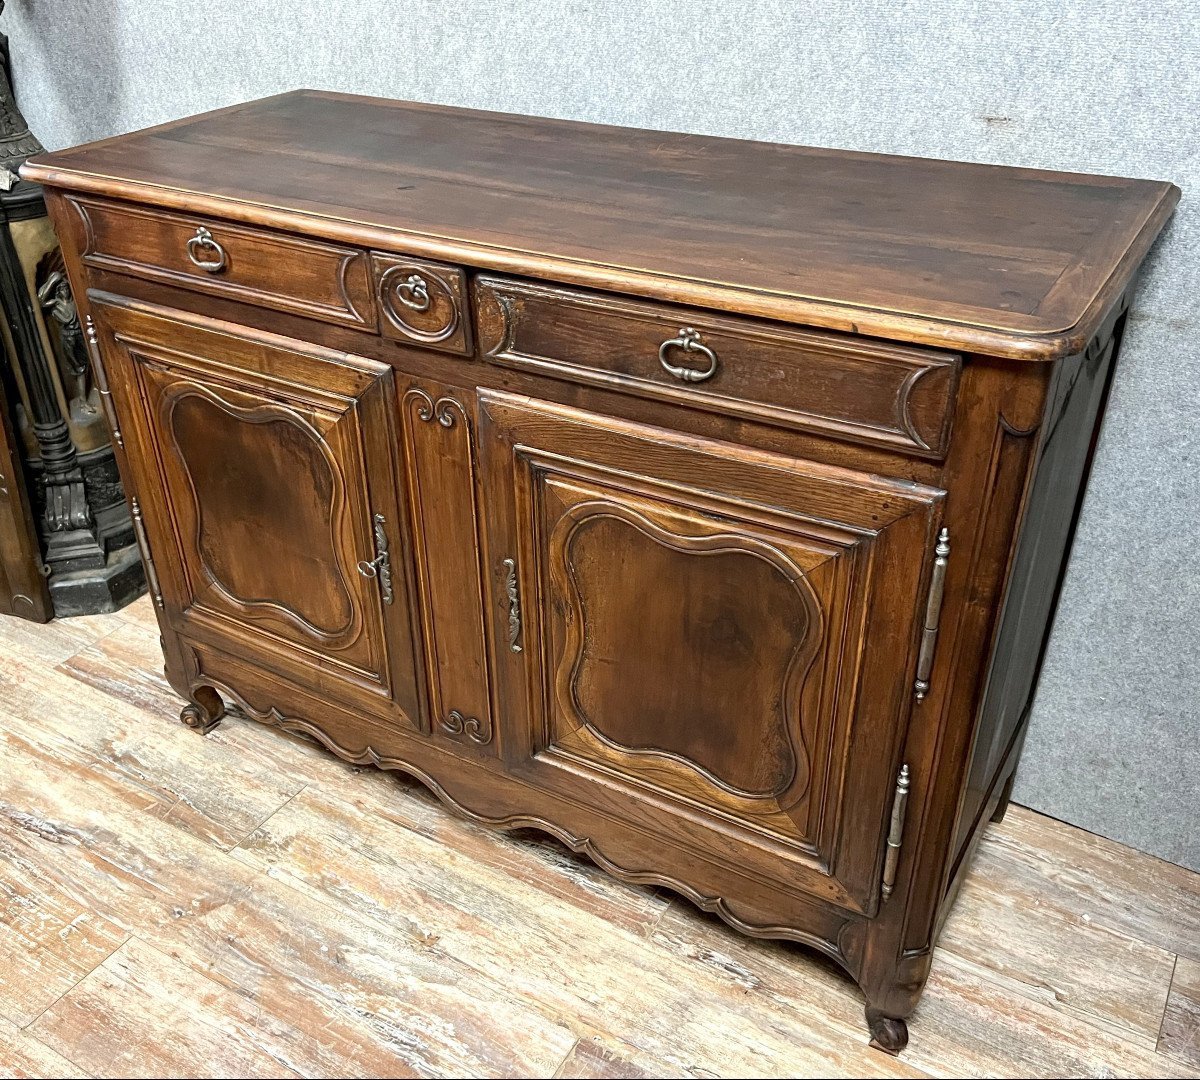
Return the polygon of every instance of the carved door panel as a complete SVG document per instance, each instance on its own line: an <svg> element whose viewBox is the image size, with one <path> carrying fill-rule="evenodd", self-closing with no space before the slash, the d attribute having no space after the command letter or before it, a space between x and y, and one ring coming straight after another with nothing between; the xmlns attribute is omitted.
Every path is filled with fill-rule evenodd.
<svg viewBox="0 0 1200 1080"><path fill-rule="evenodd" d="M877 901L886 827L913 690L923 594L941 514L943 492L647 428L562 407L481 390L480 435L491 491L507 493L494 517L490 548L499 629L509 629L508 663L501 666L514 719L505 732L507 755L528 778L570 796L586 785L605 806L702 853L721 851L743 871L772 877L854 910L873 912Z"/></svg>
<svg viewBox="0 0 1200 1080"><path fill-rule="evenodd" d="M41 570L40 544L24 479L17 443L2 376L0 371L0 614L9 614L37 622L47 622L53 614L46 578Z"/></svg>
<svg viewBox="0 0 1200 1080"><path fill-rule="evenodd" d="M110 296L92 295L100 345L126 440L139 444L130 458L136 474L137 503L156 572L157 599L174 626L237 655L248 654L293 681L417 728L421 722L407 570L407 531L395 477L391 370L387 365L240 327Z"/></svg>

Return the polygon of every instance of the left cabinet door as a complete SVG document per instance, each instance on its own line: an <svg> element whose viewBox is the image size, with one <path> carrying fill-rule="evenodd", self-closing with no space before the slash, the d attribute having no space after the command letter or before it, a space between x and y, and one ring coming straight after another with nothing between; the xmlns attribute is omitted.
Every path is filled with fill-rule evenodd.
<svg viewBox="0 0 1200 1080"><path fill-rule="evenodd" d="M407 566L407 542L394 461L394 390L392 370L381 363L243 327L105 294L92 293L91 309L156 573L159 604L171 629L269 669L293 683L369 711L370 715L420 730L422 717Z"/></svg>

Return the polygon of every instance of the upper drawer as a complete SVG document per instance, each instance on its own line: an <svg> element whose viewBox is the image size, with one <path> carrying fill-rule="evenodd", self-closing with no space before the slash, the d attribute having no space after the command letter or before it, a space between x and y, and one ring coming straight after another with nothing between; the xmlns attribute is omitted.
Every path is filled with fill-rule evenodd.
<svg viewBox="0 0 1200 1080"><path fill-rule="evenodd" d="M881 444L931 458L945 455L961 361L957 354L785 327L744 319L489 276L476 278L477 329L483 354L496 363L771 424L871 444Z"/></svg>
<svg viewBox="0 0 1200 1080"><path fill-rule="evenodd" d="M257 228L90 199L74 199L87 233L82 261L90 267L124 273L285 312L374 332L377 325L367 255L361 251Z"/></svg>

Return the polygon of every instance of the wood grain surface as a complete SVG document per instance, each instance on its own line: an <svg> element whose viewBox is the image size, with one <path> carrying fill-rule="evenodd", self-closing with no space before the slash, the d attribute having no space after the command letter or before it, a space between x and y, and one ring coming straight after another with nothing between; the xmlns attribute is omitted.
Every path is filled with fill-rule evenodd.
<svg viewBox="0 0 1200 1080"><path fill-rule="evenodd" d="M252 219L321 237L509 272L873 335L1039 359L1079 351L1129 280L1178 200L1180 190L1169 183L918 159L602 126L301 90L30 160L22 175L53 186L131 197L139 201L239 220Z"/></svg>
<svg viewBox="0 0 1200 1080"><path fill-rule="evenodd" d="M1171 1058L1195 1068L1200 1068L1200 964L1181 955L1177 961L1161 1029L1159 1049Z"/></svg>
<svg viewBox="0 0 1200 1080"><path fill-rule="evenodd" d="M0 1076L521 1076L618 1078L656 1076L1200 1076L1200 876L1016 807L987 833L948 924L918 1012L922 1035L897 1059L866 1048L857 989L832 964L799 947L747 938L660 890L623 886L544 835L500 835L450 817L419 784L343 762L304 741L233 719L202 741L176 722L148 597L122 613L42 626L0 619L5 661L0 667Z"/></svg>

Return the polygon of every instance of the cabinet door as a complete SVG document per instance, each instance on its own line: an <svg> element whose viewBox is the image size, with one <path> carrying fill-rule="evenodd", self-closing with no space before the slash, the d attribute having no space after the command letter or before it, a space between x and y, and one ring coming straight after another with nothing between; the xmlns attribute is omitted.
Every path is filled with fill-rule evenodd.
<svg viewBox="0 0 1200 1080"><path fill-rule="evenodd" d="M416 728L421 716L405 558L406 542L393 458L392 371L383 364L226 323L93 293L92 310L132 469L157 580L159 603L175 629L273 669L290 680Z"/></svg>
<svg viewBox="0 0 1200 1080"><path fill-rule="evenodd" d="M874 912L902 737L911 704L921 602L941 514L943 492L630 424L555 405L480 391L481 444L493 501L490 553L497 590L498 639L507 643L505 754L512 768L538 784L631 821L654 837L857 911Z"/></svg>

